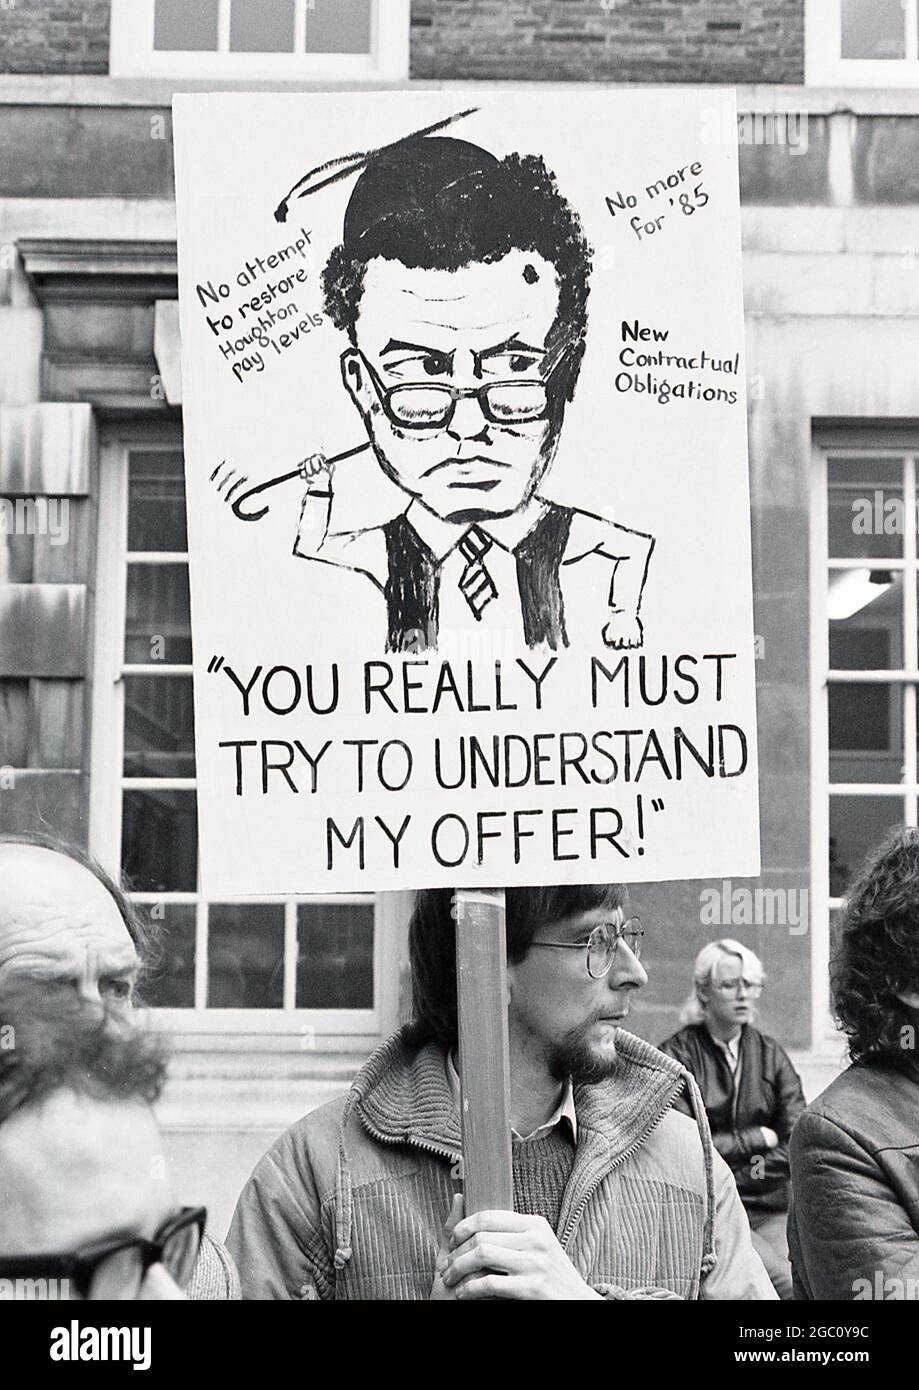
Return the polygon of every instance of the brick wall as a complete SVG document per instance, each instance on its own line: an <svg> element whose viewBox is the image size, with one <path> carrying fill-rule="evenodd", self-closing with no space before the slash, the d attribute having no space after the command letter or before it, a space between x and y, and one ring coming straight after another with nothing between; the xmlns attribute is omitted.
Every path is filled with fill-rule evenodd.
<svg viewBox="0 0 919 1390"><path fill-rule="evenodd" d="M109 62L109 28L110 0L74 0L55 3L51 0L0 0L0 72L34 74L107 74Z"/></svg>
<svg viewBox="0 0 919 1390"><path fill-rule="evenodd" d="M532 79L630 82L803 83L804 57L804 0L412 0L411 76L420 79ZM0 0L0 73L108 73L110 0Z"/></svg>
<svg viewBox="0 0 919 1390"><path fill-rule="evenodd" d="M411 76L418 79L466 79L571 80L621 82L802 83L804 78L804 0L412 0Z"/></svg>

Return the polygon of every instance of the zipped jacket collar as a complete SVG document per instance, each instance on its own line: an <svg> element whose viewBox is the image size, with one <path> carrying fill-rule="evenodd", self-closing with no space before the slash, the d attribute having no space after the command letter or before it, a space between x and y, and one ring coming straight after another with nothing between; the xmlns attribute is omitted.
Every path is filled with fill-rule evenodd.
<svg viewBox="0 0 919 1390"><path fill-rule="evenodd" d="M682 1065L633 1035L619 1029L617 1036L618 1065L612 1079L598 1084L576 1084L574 1092L579 1131L576 1157L561 1211L559 1229L563 1246L569 1244L588 1199L608 1172L629 1159L643 1145L684 1090L688 1096L703 1146L708 1200L703 1257L703 1274L713 1266L714 1195L710 1136L704 1109L695 1083ZM411 1049L402 1030L377 1049L355 1078L341 1121L336 1209L336 1267L341 1268L350 1255L351 1202L350 1171L346 1148L346 1127L354 1114L367 1132L380 1143L407 1144L455 1161L461 1154L460 1117L445 1073L443 1052L435 1042Z"/></svg>

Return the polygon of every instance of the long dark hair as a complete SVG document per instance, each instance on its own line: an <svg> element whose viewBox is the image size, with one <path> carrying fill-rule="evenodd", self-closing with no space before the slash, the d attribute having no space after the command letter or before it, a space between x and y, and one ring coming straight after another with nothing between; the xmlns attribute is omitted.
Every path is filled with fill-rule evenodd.
<svg viewBox="0 0 919 1390"><path fill-rule="evenodd" d="M458 1033L456 992L455 929L452 890L437 889L418 892L409 928L409 944L412 975L413 1020L407 1033L408 1042L417 1046L433 1039L448 1051L456 1046ZM604 906L611 911L627 906L626 890L621 884L510 888L506 890L506 922L507 962L516 963L525 957L539 929Z"/></svg>
<svg viewBox="0 0 919 1390"><path fill-rule="evenodd" d="M905 1069L916 1066L915 1016L897 996L902 993L919 991L919 830L903 828L893 831L867 859L847 894L837 951L830 967L836 1016L848 1039L851 1060Z"/></svg>

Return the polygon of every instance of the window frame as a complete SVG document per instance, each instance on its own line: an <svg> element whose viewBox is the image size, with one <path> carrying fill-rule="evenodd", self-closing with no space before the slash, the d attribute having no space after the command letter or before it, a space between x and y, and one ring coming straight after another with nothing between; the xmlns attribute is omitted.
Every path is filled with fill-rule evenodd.
<svg viewBox="0 0 919 1390"><path fill-rule="evenodd" d="M196 907L195 1004L188 1008L151 1008L156 1026L192 1039L230 1035L271 1038L295 1051L326 1050L337 1042L348 1048L372 1046L398 1027L406 926L412 894L401 893L269 896L212 899L221 904L269 903L284 904L284 1004L278 1009L207 1007L207 902L196 885L196 892L131 893L132 902L193 903ZM121 874L122 794L127 783L133 789L193 790L195 779L123 777L124 677L144 670L124 662L127 583L128 465L131 453L183 449L179 424L156 423L117 427L103 433L99 449L95 568L89 776L89 849L117 880ZM369 895L374 901L373 1006L367 1009L306 1009L294 1007L298 904L326 901L333 903L366 902ZM191 675L191 667L150 663L158 675Z"/></svg>
<svg viewBox="0 0 919 1390"><path fill-rule="evenodd" d="M815 430L812 450L810 528L810 582L811 880L810 915L813 1047L820 1048L840 1041L829 1000L830 916L843 905L843 899L830 896L829 844L831 795L877 796L900 801L905 825L916 825L919 818L919 752L916 741L919 718L919 607L919 545L916 502L919 495L919 432L888 427L867 428L854 421L851 427ZM903 558L883 558L882 568L901 571L913 581L903 583L902 664L884 671L834 670L829 662L828 576L831 570L865 567L865 558L829 562L828 458L867 456L903 460ZM902 686L903 706L900 716L904 736L902 781L881 784L830 782L829 688L832 683L868 683L873 681Z"/></svg>
<svg viewBox="0 0 919 1390"><path fill-rule="evenodd" d="M112 77L177 77L243 80L402 81L409 77L409 37L411 0L377 0L372 0L370 54L266 53L232 53L224 51L158 51L153 48L155 0L111 0L111 16L109 72ZM229 0L219 0L221 38L229 31ZM302 18L310 0L298 0L296 37L302 36Z"/></svg>
<svg viewBox="0 0 919 1390"><path fill-rule="evenodd" d="M805 0L805 85L812 86L874 88L909 87L919 86L919 0L903 0L906 56L901 59L843 59L841 53L842 17L841 0Z"/></svg>

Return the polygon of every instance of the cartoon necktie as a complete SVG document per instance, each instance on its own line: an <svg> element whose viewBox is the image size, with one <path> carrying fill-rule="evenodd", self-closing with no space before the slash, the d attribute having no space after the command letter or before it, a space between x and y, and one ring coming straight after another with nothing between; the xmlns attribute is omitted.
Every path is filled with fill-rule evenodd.
<svg viewBox="0 0 919 1390"><path fill-rule="evenodd" d="M458 548L467 565L459 579L459 587L476 620L480 620L487 604L497 597L497 590L493 580L485 566L484 558L494 542L477 526L472 526L459 541Z"/></svg>

